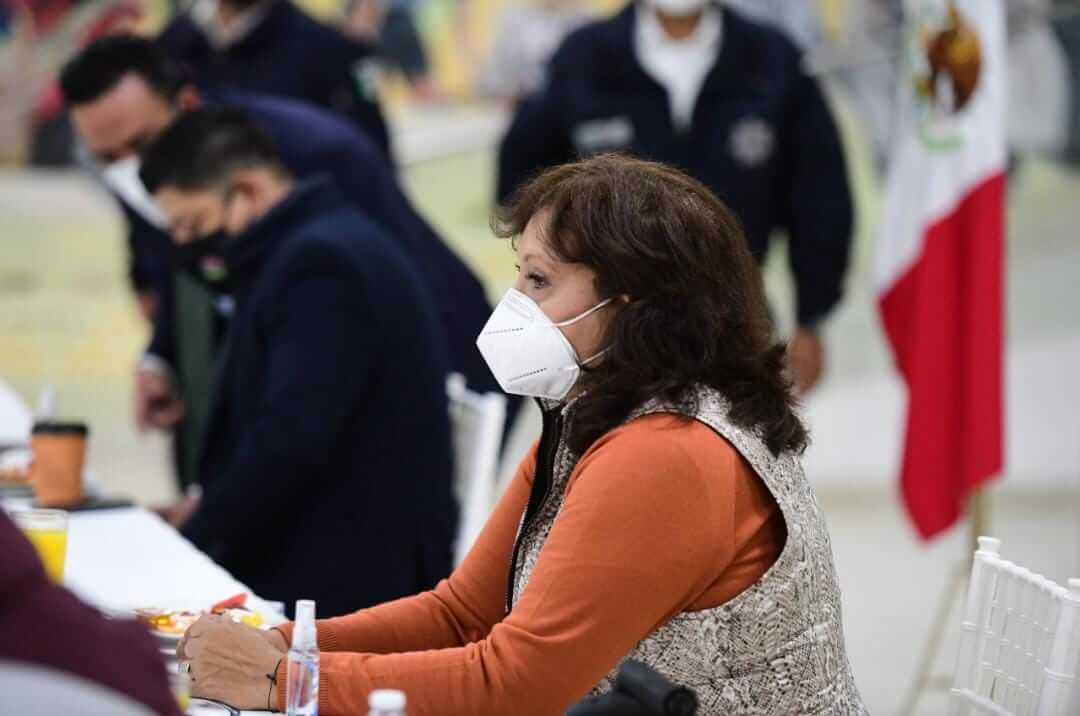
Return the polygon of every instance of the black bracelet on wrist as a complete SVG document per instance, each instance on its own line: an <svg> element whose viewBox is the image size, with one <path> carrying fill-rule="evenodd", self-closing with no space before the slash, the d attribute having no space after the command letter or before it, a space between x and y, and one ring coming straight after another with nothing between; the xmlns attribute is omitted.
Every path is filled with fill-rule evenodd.
<svg viewBox="0 0 1080 716"><path fill-rule="evenodd" d="M280 657L273 671L265 676L271 682L268 688L267 705L267 711L272 711L274 710L271 705L271 695L272 697L274 687L277 683L277 673L284 658L285 657Z"/></svg>

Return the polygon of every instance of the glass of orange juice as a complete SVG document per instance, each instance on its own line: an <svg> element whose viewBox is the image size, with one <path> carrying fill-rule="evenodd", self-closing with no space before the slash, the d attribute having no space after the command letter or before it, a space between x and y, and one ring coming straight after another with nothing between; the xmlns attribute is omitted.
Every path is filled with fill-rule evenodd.
<svg viewBox="0 0 1080 716"><path fill-rule="evenodd" d="M62 510L40 509L13 512L12 516L17 525L34 546L45 567L47 573L53 581L60 583L63 579L66 555L68 520L68 514Z"/></svg>

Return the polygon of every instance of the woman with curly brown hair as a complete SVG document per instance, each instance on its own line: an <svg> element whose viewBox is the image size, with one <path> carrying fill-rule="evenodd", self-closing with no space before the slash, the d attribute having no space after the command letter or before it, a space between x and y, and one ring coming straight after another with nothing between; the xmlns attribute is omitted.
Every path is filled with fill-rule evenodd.
<svg viewBox="0 0 1080 716"><path fill-rule="evenodd" d="M782 346L771 340L759 275L733 214L699 183L669 167L618 156L603 156L549 170L524 187L494 222L497 235L512 238L520 276L483 331L477 344L505 391L538 397L544 414L543 435L526 459L461 568L431 592L317 623L322 659L321 712L328 715L360 712L371 689L393 687L407 692L410 714L558 714L590 692L608 690L616 667L628 657L644 662L677 683L696 690L704 714L855 714L864 712L845 653L837 582L825 522L799 463L808 436L793 406ZM265 685L291 634L289 625L263 639L242 627L208 619L192 628L183 649L217 686L205 695L235 699L254 684ZM271 697L284 704L284 688L271 687Z"/></svg>

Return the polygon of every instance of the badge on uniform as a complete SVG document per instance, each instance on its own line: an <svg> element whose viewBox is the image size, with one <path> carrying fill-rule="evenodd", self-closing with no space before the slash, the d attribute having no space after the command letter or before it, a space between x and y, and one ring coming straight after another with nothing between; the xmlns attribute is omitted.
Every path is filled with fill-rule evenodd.
<svg viewBox="0 0 1080 716"><path fill-rule="evenodd" d="M633 126L626 116L616 117L586 121L576 125L571 132L572 140L576 150L582 156L587 156L603 152L625 149L633 142L634 136Z"/></svg>
<svg viewBox="0 0 1080 716"><path fill-rule="evenodd" d="M747 117L737 121L732 128L729 140L729 150L732 156L738 163L747 168L758 168L769 160L774 152L775 138L773 130L766 121L758 117Z"/></svg>
<svg viewBox="0 0 1080 716"><path fill-rule="evenodd" d="M376 57L365 57L354 62L351 67L351 72L354 90L357 97L367 101L377 101L381 71L381 64Z"/></svg>

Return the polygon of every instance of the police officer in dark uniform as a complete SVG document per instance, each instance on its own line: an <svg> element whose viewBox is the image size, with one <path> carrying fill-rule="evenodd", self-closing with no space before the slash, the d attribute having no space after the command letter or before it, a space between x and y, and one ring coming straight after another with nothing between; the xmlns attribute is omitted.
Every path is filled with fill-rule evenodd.
<svg viewBox="0 0 1080 716"><path fill-rule="evenodd" d="M569 36L551 61L545 89L521 102L499 150L497 191L500 202L527 178L542 169L584 155L619 150L677 166L707 185L739 215L755 257L764 259L773 229L787 232L790 263L796 286L798 328L788 348L797 388L808 391L820 376L824 354L817 327L840 300L853 229L852 206L843 150L838 131L818 83L803 70L801 55L792 42L778 31L705 0L638 0L610 19L589 24Z"/></svg>
<svg viewBox="0 0 1080 716"><path fill-rule="evenodd" d="M181 485L197 481L196 462L208 409L212 360L223 329L229 302L216 302L217 310L210 308L215 278L210 270L197 286L185 273L173 271L168 227L138 179L138 155L181 112L202 105L225 106L245 112L272 137L286 167L299 179L328 175L347 199L385 230L388 237L403 249L422 277L438 311L439 327L451 369L464 375L473 391L499 390L474 343L491 310L482 283L420 216L402 192L390 165L368 139L339 117L305 103L220 89L197 88L174 61L151 40L127 34L99 40L68 61L59 80L77 131L94 167L120 201L127 218L133 259L132 280L147 305L153 304L153 337L136 375L136 417L139 427L181 431L180 460Z"/></svg>
<svg viewBox="0 0 1080 716"><path fill-rule="evenodd" d="M188 65L199 84L213 83L249 91L303 100L346 116L365 132L386 155L390 156L388 131L376 97L377 62L374 48L316 20L288 0L196 0L188 11L177 15L157 38L170 55Z"/></svg>

